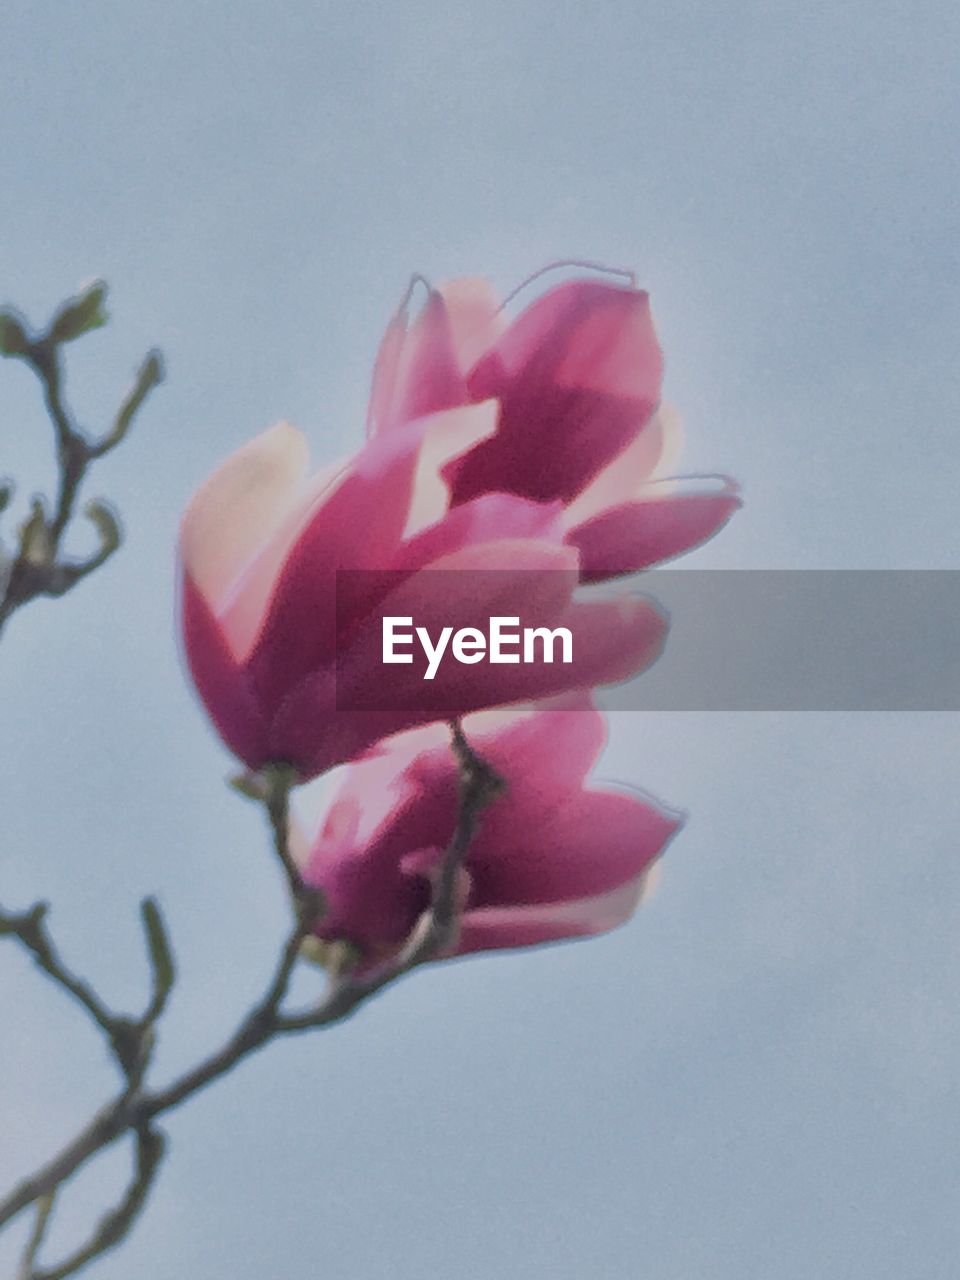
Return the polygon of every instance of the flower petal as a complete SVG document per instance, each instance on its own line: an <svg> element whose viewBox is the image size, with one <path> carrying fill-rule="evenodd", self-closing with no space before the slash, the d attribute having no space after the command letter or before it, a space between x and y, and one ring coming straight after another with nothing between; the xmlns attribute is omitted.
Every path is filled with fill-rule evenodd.
<svg viewBox="0 0 960 1280"><path fill-rule="evenodd" d="M537 503L509 494L488 494L454 509L410 539L401 547L393 564L392 569L422 569L432 561L469 546L505 538L545 540L559 544L563 540L564 530L561 505L557 503Z"/></svg>
<svg viewBox="0 0 960 1280"><path fill-rule="evenodd" d="M374 434L403 425L420 417L467 403L473 398L469 396L457 354L454 333L443 297L438 291L430 289L426 304L409 327L406 318L406 300L388 327L376 360L368 417L368 430Z"/></svg>
<svg viewBox="0 0 960 1280"><path fill-rule="evenodd" d="M536 795L532 805L526 788L518 781L517 790L506 800L491 805L469 856L473 885L471 907L533 905L591 897L613 890L636 878L661 852L680 826L682 818L635 794L612 791L567 791L566 800L545 813Z"/></svg>
<svg viewBox="0 0 960 1280"><path fill-rule="evenodd" d="M242 663L248 659L263 623L266 611L284 562L316 509L330 498L337 484L347 475L348 465L347 460L340 460L316 473L304 484L279 525L235 581L221 604L218 614L221 628L235 658Z"/></svg>
<svg viewBox="0 0 960 1280"><path fill-rule="evenodd" d="M598 758L606 739L606 726L588 691L576 690L551 699L475 713L464 719L462 728L468 744L506 781L511 798L523 792L529 803L537 802L549 809L555 806L557 795L577 789ZM428 790L451 772L452 758L448 732L443 733L406 765ZM448 814L449 834L453 831L455 804Z"/></svg>
<svg viewBox="0 0 960 1280"><path fill-rule="evenodd" d="M267 728L242 669L236 662L208 602L188 573L181 572L181 629L186 659L197 690L223 740L231 751L249 767L256 770L267 761Z"/></svg>
<svg viewBox="0 0 960 1280"><path fill-rule="evenodd" d="M602 895L568 902L522 907L491 907L467 911L464 915L454 955L497 949L525 947L606 933L628 921L644 897L646 875L640 875L636 880Z"/></svg>
<svg viewBox="0 0 960 1280"><path fill-rule="evenodd" d="M232 454L199 488L187 508L181 524L180 551L185 570L216 612L239 574L280 523L296 495L308 466L308 448L302 433L283 422L265 432Z"/></svg>
<svg viewBox="0 0 960 1280"><path fill-rule="evenodd" d="M369 603L366 592L374 586L375 570L390 569L414 507L430 516L446 491L436 472L456 450L467 447L493 427L495 406L483 404L427 417L368 442L333 486L323 493L289 552L278 575L266 616L249 658L252 685L263 704L275 706L309 673L334 664L337 626L347 626L354 615L361 616ZM337 571L346 569L370 573L370 581L359 574L338 584Z"/></svg>
<svg viewBox="0 0 960 1280"><path fill-rule="evenodd" d="M499 405L494 399L437 412L422 420L425 425L404 533L407 539L439 520L449 508L450 491L445 472L449 463L493 435L497 427Z"/></svg>
<svg viewBox="0 0 960 1280"><path fill-rule="evenodd" d="M466 277L444 282L439 289L446 307L459 368L465 375L499 339L506 327L506 320L499 300L487 281L478 277Z"/></svg>
<svg viewBox="0 0 960 1280"><path fill-rule="evenodd" d="M569 531L568 540L581 553L583 582L591 582L636 572L674 557L699 545L713 536L742 504L737 485L725 477L694 478L697 488L684 491L675 480L649 486L645 497L608 510ZM707 480L713 481L712 488L704 488Z"/></svg>
<svg viewBox="0 0 960 1280"><path fill-rule="evenodd" d="M674 465L682 447L682 427L680 417L671 407L662 405L628 446L599 472L592 482L567 506L566 515L568 527L574 527L610 508L643 497L642 492L654 475L667 471Z"/></svg>
<svg viewBox="0 0 960 1280"><path fill-rule="evenodd" d="M589 281L575 281L550 290L517 318L493 350L481 359L467 378L473 399L496 395L503 403L498 434L450 467L455 504L487 491L507 490L540 500L559 498L569 502L612 458L619 454L653 413L659 401L662 359L652 324L647 295L641 291Z"/></svg>

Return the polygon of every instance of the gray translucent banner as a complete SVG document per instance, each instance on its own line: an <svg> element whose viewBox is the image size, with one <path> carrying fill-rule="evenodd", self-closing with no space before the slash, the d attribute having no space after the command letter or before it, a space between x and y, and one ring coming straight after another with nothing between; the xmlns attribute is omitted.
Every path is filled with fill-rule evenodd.
<svg viewBox="0 0 960 1280"><path fill-rule="evenodd" d="M609 708L662 710L911 711L960 710L960 571L699 571L663 570L644 575L643 587L669 614L670 630L661 658L642 676L603 691L600 702Z"/></svg>
<svg viewBox="0 0 960 1280"><path fill-rule="evenodd" d="M960 571L752 571L657 570L612 587L578 589L578 600L647 597L670 621L663 654L641 675L603 689L598 697L605 708L663 711L960 711ZM338 573L337 706L342 710L382 711L415 704L430 708L437 718L456 713L447 696L460 679L450 650L434 682L424 681L420 654L413 669L381 664L382 617L397 611L389 601L407 601L402 610L434 630L441 625L484 627L490 613L518 614L523 627L524 599L540 600L532 625L563 623L562 610L545 597L543 571L529 572L526 589L517 590L517 571L423 571L419 576L422 591L410 593L408 574ZM520 692L523 680L518 668L501 667L505 689ZM575 667L584 661L587 642L574 628ZM564 595L558 573L556 599ZM365 657L356 661L358 644Z"/></svg>

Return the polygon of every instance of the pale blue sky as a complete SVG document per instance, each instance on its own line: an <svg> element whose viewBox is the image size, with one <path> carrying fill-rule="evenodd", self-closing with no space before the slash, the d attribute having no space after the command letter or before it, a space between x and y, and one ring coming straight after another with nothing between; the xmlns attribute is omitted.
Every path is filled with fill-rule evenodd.
<svg viewBox="0 0 960 1280"><path fill-rule="evenodd" d="M551 257L577 255L635 267L651 293L668 360L667 393L688 422L688 469L729 471L745 483L747 508L693 563L705 567L957 567L958 449L957 11L943 2L814 5L562 2L374 4L8 0L0 17L0 293L39 320L82 280L100 274L112 283L114 324L72 352L70 392L88 421L113 406L142 350L160 344L170 373L128 444L93 476L126 515L128 543L112 565L68 599L18 615L0 647L2 725L0 901L13 906L49 895L65 950L118 1000L137 1001L145 983L136 922L137 898L158 891L173 927L183 975L156 1066L162 1077L220 1039L261 984L284 925L284 904L257 815L222 786L230 766L180 675L172 612L174 529L189 492L225 452L282 416L308 430L321 459L358 439L375 341L410 272L487 274L504 290ZM636 782L690 812L689 828L671 847L659 893L631 926L604 940L453 965L416 976L339 1029L269 1051L168 1121L174 1150L135 1238L90 1275L265 1280L281 1274L417 1280L446 1262L463 1279L936 1280L953 1275L958 1251L957 789L958 717L942 715L617 714L600 774ZM113 1085L98 1040L8 945L0 955L0 1174L6 1184L72 1133ZM50 482L48 430L25 371L0 365L0 467L31 487ZM75 1239L121 1172L114 1157L78 1183L54 1243ZM14 1240L0 1244L0 1267L11 1270Z"/></svg>

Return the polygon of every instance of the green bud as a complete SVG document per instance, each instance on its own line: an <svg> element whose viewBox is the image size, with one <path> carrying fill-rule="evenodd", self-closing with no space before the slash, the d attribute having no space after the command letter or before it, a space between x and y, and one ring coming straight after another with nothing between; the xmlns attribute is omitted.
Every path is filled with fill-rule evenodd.
<svg viewBox="0 0 960 1280"><path fill-rule="evenodd" d="M162 358L159 352L154 350L147 355L137 372L133 385L126 396L109 433L95 449L98 456L114 448L125 436L135 416L151 391L164 379L164 368Z"/></svg>
<svg viewBox="0 0 960 1280"><path fill-rule="evenodd" d="M331 977L336 978L344 976L356 967L362 959L362 951L357 945L345 939L326 941L311 934L304 938L300 945L300 955L302 959L324 969Z"/></svg>
<svg viewBox="0 0 960 1280"><path fill-rule="evenodd" d="M86 333L106 324L108 318L105 306L107 287L103 281L97 280L87 286L84 290L64 304L53 320L48 335L50 341L56 344L72 341Z"/></svg>
<svg viewBox="0 0 960 1280"><path fill-rule="evenodd" d="M16 313L9 309L0 310L0 352L3 356L12 357L24 356L28 352L30 344L24 325Z"/></svg>
<svg viewBox="0 0 960 1280"><path fill-rule="evenodd" d="M158 904L154 898L148 897L141 902L141 917L151 963L157 988L164 997L168 994L175 981L175 966L166 926Z"/></svg>
<svg viewBox="0 0 960 1280"><path fill-rule="evenodd" d="M41 500L35 498L31 505L31 514L21 526L19 531L21 556L28 563L35 566L49 565L53 552L52 540Z"/></svg>
<svg viewBox="0 0 960 1280"><path fill-rule="evenodd" d="M267 797L266 785L261 774L246 771L232 776L227 779L228 785L239 794L248 799L264 803Z"/></svg>
<svg viewBox="0 0 960 1280"><path fill-rule="evenodd" d="M113 511L105 502L98 500L91 500L84 506L84 513L98 531L101 545L99 555L102 560L115 551L120 545L122 537L121 530L118 519Z"/></svg>

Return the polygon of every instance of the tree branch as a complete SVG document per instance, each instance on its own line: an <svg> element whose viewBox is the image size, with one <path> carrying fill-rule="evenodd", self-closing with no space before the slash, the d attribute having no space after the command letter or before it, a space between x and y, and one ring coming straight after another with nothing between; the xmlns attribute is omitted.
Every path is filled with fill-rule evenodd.
<svg viewBox="0 0 960 1280"><path fill-rule="evenodd" d="M137 1019L111 1011L89 983L74 974L61 959L46 924L48 905L41 902L23 914L9 914L0 909L0 935L17 937L45 973L84 1010L96 1026L103 1032L127 1082L129 1091L138 1087L153 1047L153 1027L165 1008L175 977L172 955L165 925L158 906L152 898L140 904L152 974L152 995L144 1013Z"/></svg>
<svg viewBox="0 0 960 1280"><path fill-rule="evenodd" d="M145 1124L137 1128L133 1175L123 1196L118 1205L101 1218L88 1241L56 1266L31 1270L25 1274L23 1280L65 1280L95 1259L118 1245L126 1238L144 1207L150 1190L156 1178L165 1150L165 1137Z"/></svg>
<svg viewBox="0 0 960 1280"><path fill-rule="evenodd" d="M484 811L504 786L503 780L467 744L458 721L451 725L453 746L460 772L459 804L455 828L435 878L431 904L394 960L370 974L334 976L326 997L314 1008L298 1014L284 1014L281 1008L306 937L312 933L323 903L303 885L298 872L288 877L294 901L295 920L266 991L223 1046L164 1089L143 1093L135 1082L103 1109L61 1154L17 1188L0 1206L0 1229L27 1206L54 1192L91 1158L131 1129L143 1138L155 1118L176 1108L276 1037L332 1024L346 1017L368 999L422 963L446 953L454 943L460 915L458 884L463 863ZM73 1256L82 1264L125 1235L142 1204L159 1160L159 1153L146 1174L135 1179L121 1207L104 1220L90 1244ZM292 783L289 775L282 785L268 781L263 796L283 870L295 867L289 848L289 794ZM34 1274L30 1280L60 1280L72 1272L64 1268ZM95 1240L106 1239L104 1247L89 1253ZM116 1235L118 1220L123 1232ZM157 1006L156 993L150 1009Z"/></svg>
<svg viewBox="0 0 960 1280"><path fill-rule="evenodd" d="M90 985L73 974L61 960L46 925L46 917L49 910L48 904L40 902L22 914L10 914L0 909L0 936L17 937L31 954L39 967L78 1004L82 1007L93 1021L108 1037L112 1037L118 1018L105 1005Z"/></svg>
<svg viewBox="0 0 960 1280"><path fill-rule="evenodd" d="M126 435L136 415L151 391L164 378L161 355L154 350L146 356L108 432L99 440L91 439L77 424L64 400L61 348L66 343L105 323L106 286L98 281L62 307L44 334L32 337L23 318L10 309L0 310L0 354L20 359L27 364L40 382L44 403L54 430L58 468L58 486L53 512L48 516L44 500L34 499L32 513L19 531L19 549L7 567L6 581L0 590L0 630L14 611L38 596L60 596L102 565L120 544L120 528L114 513L102 502L90 502L84 510L98 532L100 548L86 560L60 559L62 540L73 518L80 489L90 464L116 447Z"/></svg>
<svg viewBox="0 0 960 1280"><path fill-rule="evenodd" d="M21 1263L18 1269L17 1280L33 1280L34 1274L34 1266L37 1255L45 1237L55 1199L52 1193L41 1198L37 1203L37 1209L35 1223L25 1249Z"/></svg>

